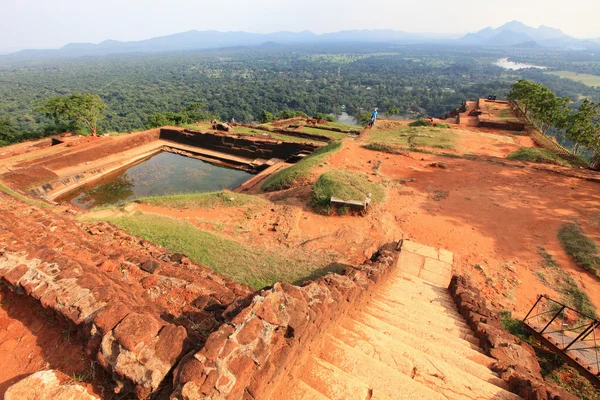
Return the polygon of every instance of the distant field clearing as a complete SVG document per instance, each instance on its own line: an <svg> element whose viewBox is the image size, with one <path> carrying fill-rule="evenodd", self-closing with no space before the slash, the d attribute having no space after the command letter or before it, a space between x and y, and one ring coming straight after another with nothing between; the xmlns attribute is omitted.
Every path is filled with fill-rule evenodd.
<svg viewBox="0 0 600 400"><path fill-rule="evenodd" d="M595 87L600 87L600 76L593 75L587 74L582 74L569 71L555 71L546 73L551 74L558 76L562 78L566 78L580 82L588 86Z"/></svg>

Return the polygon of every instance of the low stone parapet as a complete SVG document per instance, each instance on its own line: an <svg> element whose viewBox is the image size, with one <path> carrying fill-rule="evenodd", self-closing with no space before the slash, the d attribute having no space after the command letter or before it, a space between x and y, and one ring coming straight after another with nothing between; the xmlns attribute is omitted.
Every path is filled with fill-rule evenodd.
<svg viewBox="0 0 600 400"><path fill-rule="evenodd" d="M502 379L507 382L511 391L528 400L557 400L561 399L576 400L576 397L553 385L548 384L541 375L541 369L534 350L530 345L513 335L501 326L500 319L496 313L490 310L485 299L477 288L471 285L468 279L464 276L454 275L450 284L449 289L461 315L465 318L480 342L480 346L485 353L497 361L491 369L499 374Z"/></svg>
<svg viewBox="0 0 600 400"><path fill-rule="evenodd" d="M173 397L179 399L221 399L268 398L276 385L288 378L307 355L312 346L316 346L324 331L342 318L352 309L356 309L366 297L373 293L375 287L384 280L396 263L397 258L396 243L380 249L370 260L355 268L350 266L343 274L330 274L301 286L278 283L271 288L260 291L240 313L209 336L203 350L188 355L180 364L174 374L175 391Z"/></svg>

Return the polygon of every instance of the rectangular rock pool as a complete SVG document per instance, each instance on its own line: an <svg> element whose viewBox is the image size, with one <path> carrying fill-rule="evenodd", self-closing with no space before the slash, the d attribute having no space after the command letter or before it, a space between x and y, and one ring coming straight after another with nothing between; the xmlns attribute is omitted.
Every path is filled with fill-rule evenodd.
<svg viewBox="0 0 600 400"><path fill-rule="evenodd" d="M82 186L77 189L58 198L59 202L70 202L80 208L85 209L106 205L118 205L141 197L185 193L197 193L217 191L225 189L234 189L250 178L252 174L241 170L217 166L204 161L168 152L161 152L142 162L108 175L92 183Z"/></svg>

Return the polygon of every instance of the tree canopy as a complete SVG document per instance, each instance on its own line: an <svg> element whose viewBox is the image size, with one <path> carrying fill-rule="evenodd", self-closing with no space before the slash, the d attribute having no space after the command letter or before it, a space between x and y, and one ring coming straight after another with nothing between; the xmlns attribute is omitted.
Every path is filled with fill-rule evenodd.
<svg viewBox="0 0 600 400"><path fill-rule="evenodd" d="M68 96L55 96L42 101L38 110L58 126L64 129L79 132L84 128L89 130L92 135L96 137L98 130L98 123L104 116L103 112L106 108L106 104L102 100L97 94L89 93L75 93Z"/></svg>
<svg viewBox="0 0 600 400"><path fill-rule="evenodd" d="M529 114L536 123L545 136L552 127L559 128L564 128L566 123L569 112L568 104L572 101L567 97L559 97L552 91L541 84L521 79L512 86L509 96L520 103L524 108L525 112Z"/></svg>
<svg viewBox="0 0 600 400"><path fill-rule="evenodd" d="M566 132L567 136L576 143L572 152L576 155L580 146L583 146L594 151L595 153L600 155L600 103L596 103L586 99L580 106L578 110L568 117L566 124L567 127Z"/></svg>

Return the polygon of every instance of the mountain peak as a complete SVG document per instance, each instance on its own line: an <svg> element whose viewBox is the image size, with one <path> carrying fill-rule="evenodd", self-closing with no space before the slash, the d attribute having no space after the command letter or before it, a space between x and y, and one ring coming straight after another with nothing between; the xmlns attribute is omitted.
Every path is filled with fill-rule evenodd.
<svg viewBox="0 0 600 400"><path fill-rule="evenodd" d="M488 27L477 32L466 35L461 39L462 43L467 44L481 46L513 46L529 42L533 42L545 47L563 47L566 42L571 42L575 40L558 29L549 27L543 25L538 28L531 27L517 20L513 20L497 28Z"/></svg>
<svg viewBox="0 0 600 400"><path fill-rule="evenodd" d="M530 27L519 21L515 20L508 22L496 29L501 30L511 30L527 28L532 29L536 29Z"/></svg>

